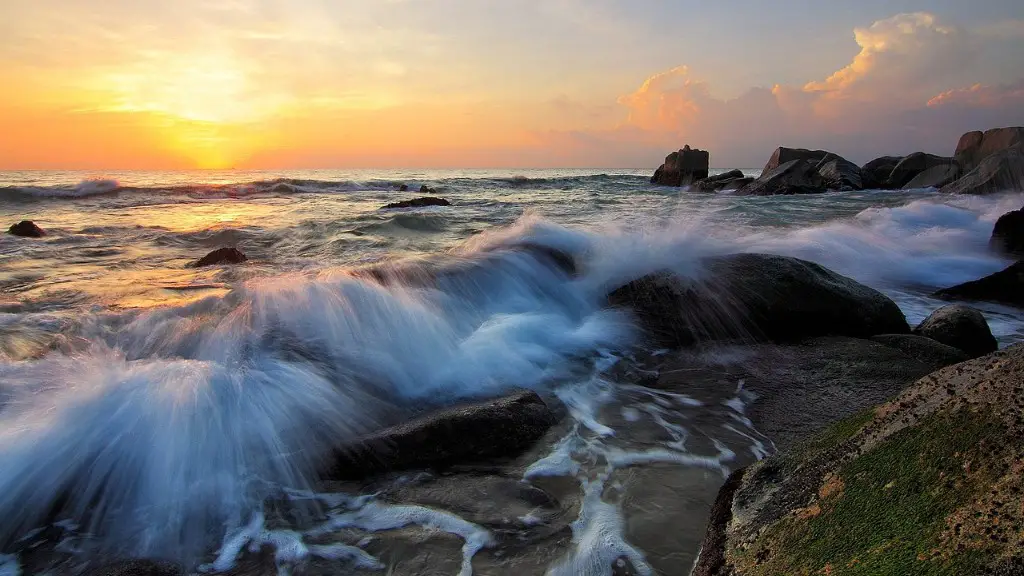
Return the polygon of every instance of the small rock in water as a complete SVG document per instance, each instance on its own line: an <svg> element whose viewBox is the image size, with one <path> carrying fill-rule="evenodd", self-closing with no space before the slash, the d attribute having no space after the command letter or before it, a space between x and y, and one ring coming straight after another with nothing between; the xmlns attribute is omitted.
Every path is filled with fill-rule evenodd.
<svg viewBox="0 0 1024 576"><path fill-rule="evenodd" d="M38 226L32 221L26 220L22 221L9 227L8 233L17 236L23 237L38 238L46 235L45 231Z"/></svg>
<svg viewBox="0 0 1024 576"><path fill-rule="evenodd" d="M408 185L406 184L401 184L398 189L400 191L408 191Z"/></svg>
<svg viewBox="0 0 1024 576"><path fill-rule="evenodd" d="M436 193L436 189L429 187L426 185L421 185L420 189L419 190L420 193Z"/></svg>
<svg viewBox="0 0 1024 576"><path fill-rule="evenodd" d="M1024 208L1018 210L1009 212L1001 216L995 223L989 245L992 250L1024 257Z"/></svg>
<svg viewBox="0 0 1024 576"><path fill-rule="evenodd" d="M195 268L202 267L226 264L237 264L245 262L248 260L245 254L235 248L229 248L225 247L213 251L197 261L189 265Z"/></svg>
<svg viewBox="0 0 1024 576"><path fill-rule="evenodd" d="M1024 308L1024 260L1014 264L1004 270L983 278L938 291L933 296L944 299L954 300L986 301Z"/></svg>
<svg viewBox="0 0 1024 576"><path fill-rule="evenodd" d="M422 197L409 200L386 204L380 209L389 209L408 208L434 206L448 206L452 205L449 201L443 198L435 197Z"/></svg>
<svg viewBox="0 0 1024 576"><path fill-rule="evenodd" d="M979 357L996 351L998 347L997 341L992 334L986 320L979 310L963 305L949 305L936 310L915 329L914 333L923 336L964 351L973 358Z"/></svg>

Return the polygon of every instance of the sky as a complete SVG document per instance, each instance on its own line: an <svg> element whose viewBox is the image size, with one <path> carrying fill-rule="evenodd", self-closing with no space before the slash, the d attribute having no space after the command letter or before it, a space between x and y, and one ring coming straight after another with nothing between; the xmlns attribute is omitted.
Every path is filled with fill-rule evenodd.
<svg viewBox="0 0 1024 576"><path fill-rule="evenodd" d="M1020 0L718 0L165 0L0 0L0 169L360 168L527 167L654 168L668 152L685 144L710 150L713 167L759 167L778 146L827 148L856 161L920 150L949 155L963 131L1024 124L1024 3Z"/></svg>

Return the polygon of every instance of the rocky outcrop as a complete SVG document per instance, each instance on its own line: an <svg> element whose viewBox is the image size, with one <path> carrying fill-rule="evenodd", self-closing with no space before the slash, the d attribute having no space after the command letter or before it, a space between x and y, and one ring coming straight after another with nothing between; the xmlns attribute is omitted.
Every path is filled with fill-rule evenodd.
<svg viewBox="0 0 1024 576"><path fill-rule="evenodd" d="M893 170L904 157L895 156L885 156L874 159L861 167L863 183L865 189L884 189L888 182Z"/></svg>
<svg viewBox="0 0 1024 576"><path fill-rule="evenodd" d="M339 450L331 466L323 474L329 479L353 479L400 470L438 468L476 461L514 457L534 445L559 418L535 392L522 391L502 398L447 408L381 431Z"/></svg>
<svg viewBox="0 0 1024 576"><path fill-rule="evenodd" d="M38 238L46 236L46 232L33 222L28 220L24 220L12 225L7 232L12 235L21 237Z"/></svg>
<svg viewBox="0 0 1024 576"><path fill-rule="evenodd" d="M413 208L435 206L448 206L452 205L449 201L443 198L435 197L422 197L413 199L386 204L380 209L396 209Z"/></svg>
<svg viewBox="0 0 1024 576"><path fill-rule="evenodd" d="M798 194L819 193L825 191L825 181L814 165L805 160L797 159L785 163L770 171L764 173L758 178L740 190L739 194L761 196L787 194Z"/></svg>
<svg viewBox="0 0 1024 576"><path fill-rule="evenodd" d="M864 188L861 168L855 164L843 158L830 153L815 167L822 177L825 185L830 190L860 190Z"/></svg>
<svg viewBox="0 0 1024 576"><path fill-rule="evenodd" d="M709 153L703 150L692 149L687 145L682 149L667 156L663 164L656 170L654 175L651 179L652 184L671 186L687 186L707 178L709 173Z"/></svg>
<svg viewBox="0 0 1024 576"><path fill-rule="evenodd" d="M688 346L709 341L732 340L790 342L813 336L841 335L867 338L878 334L909 333L910 329L899 307L883 294L814 263L788 257L757 254L735 254L706 260L704 272L696 279L681 278L669 272L644 277L615 290L609 296L610 304L631 308L653 339L667 346Z"/></svg>
<svg viewBox="0 0 1024 576"><path fill-rule="evenodd" d="M887 189L899 189L905 186L921 173L939 166L954 167L959 166L953 158L943 157L921 152L916 152L901 159L893 168L883 186Z"/></svg>
<svg viewBox="0 0 1024 576"><path fill-rule="evenodd" d="M1024 346L1017 346L987 357L952 366L925 377L890 402L842 420L814 438L736 474L719 495L719 517L710 525L703 552L711 561L699 564L693 576L776 576L800 574L1018 574L1024 565L1024 463L1024 410L1021 403L1021 384L1024 380Z"/></svg>
<svg viewBox="0 0 1024 576"><path fill-rule="evenodd" d="M979 310L963 305L949 305L938 309L914 329L914 334L923 336L963 351L973 358L979 357L997 350L998 344L991 332L986 320Z"/></svg>
<svg viewBox="0 0 1024 576"><path fill-rule="evenodd" d="M739 170L731 170L724 173L706 178L698 182L694 186L695 190L703 192L714 192L724 190L738 189L753 181L753 179L748 178Z"/></svg>
<svg viewBox="0 0 1024 576"><path fill-rule="evenodd" d="M980 195L1011 191L1024 191L1024 145L1018 145L992 154L983 159L976 168L958 180L942 188L942 193Z"/></svg>
<svg viewBox="0 0 1024 576"><path fill-rule="evenodd" d="M796 148L780 147L775 150L761 173L767 173L776 169L784 164L797 160L804 160L815 167L827 157L835 155L825 150L812 150Z"/></svg>
<svg viewBox="0 0 1024 576"><path fill-rule="evenodd" d="M1017 262L1006 269L981 279L941 290L935 293L936 297L949 300L984 301L997 303L1024 308L1024 262Z"/></svg>
<svg viewBox="0 0 1024 576"><path fill-rule="evenodd" d="M248 259L246 255L236 248L230 247L224 247L213 251L188 266L194 268L219 265L232 264L238 264L246 262Z"/></svg>
<svg viewBox="0 0 1024 576"><path fill-rule="evenodd" d="M1024 255L1024 208L1003 214L995 223L989 244L990 248L996 251L1020 257Z"/></svg>
<svg viewBox="0 0 1024 576"><path fill-rule="evenodd" d="M969 356L961 350L923 336L908 334L890 334L871 337L872 341L894 348L923 363L928 365L934 370L969 360Z"/></svg>
<svg viewBox="0 0 1024 576"><path fill-rule="evenodd" d="M960 168L957 164L952 163L934 166L921 172L908 182L902 188L906 190L928 188L940 188L953 182L961 176L962 172Z"/></svg>
<svg viewBox="0 0 1024 576"><path fill-rule="evenodd" d="M962 136L957 145L954 156L961 165L968 171L973 170L986 158L993 154L1024 143L1024 127L1008 127L991 129L983 133L979 131L969 132Z"/></svg>

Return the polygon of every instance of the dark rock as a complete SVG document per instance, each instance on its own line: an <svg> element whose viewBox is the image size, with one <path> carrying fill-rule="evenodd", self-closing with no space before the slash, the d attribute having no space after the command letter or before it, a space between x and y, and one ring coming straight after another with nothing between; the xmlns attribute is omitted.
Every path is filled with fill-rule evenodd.
<svg viewBox="0 0 1024 576"><path fill-rule="evenodd" d="M87 572L85 576L178 576L184 573L179 565L169 562L147 560L126 560L105 565Z"/></svg>
<svg viewBox="0 0 1024 576"><path fill-rule="evenodd" d="M696 183L694 187L697 191L706 192L713 192L725 189L735 189L739 187L736 183L746 179L741 170L731 170L724 173L706 178Z"/></svg>
<svg viewBox="0 0 1024 576"><path fill-rule="evenodd" d="M682 149L667 156L662 166L657 169L651 180L652 184L672 186L685 186L707 178L709 171L709 153L703 150L692 149L687 145Z"/></svg>
<svg viewBox="0 0 1024 576"><path fill-rule="evenodd" d="M401 184L398 188L399 191L408 191L408 185L406 184Z"/></svg>
<svg viewBox="0 0 1024 576"><path fill-rule="evenodd" d="M954 159L920 152L916 152L905 157L893 168L887 180L883 185L887 189L901 189L921 173L937 166L959 166Z"/></svg>
<svg viewBox="0 0 1024 576"><path fill-rule="evenodd" d="M989 245L992 250L1018 256L1024 256L1024 209L1004 213L995 223Z"/></svg>
<svg viewBox="0 0 1024 576"><path fill-rule="evenodd" d="M227 264L237 264L245 262L248 260L245 254L235 248L224 247L213 251L200 259L188 265L193 268Z"/></svg>
<svg viewBox="0 0 1024 576"><path fill-rule="evenodd" d="M340 449L324 476L333 479L351 479L400 470L438 468L476 461L514 457L534 445L557 420L556 415L535 392L523 391L502 398L447 408L381 431Z"/></svg>
<svg viewBox="0 0 1024 576"><path fill-rule="evenodd" d="M894 168L895 168L904 157L890 156L884 156L875 159L867 163L861 167L861 171L864 189L884 189Z"/></svg>
<svg viewBox="0 0 1024 576"><path fill-rule="evenodd" d="M1017 262L1006 269L981 279L941 290L935 293L935 297L950 300L981 301L993 302L1024 308L1024 262Z"/></svg>
<svg viewBox="0 0 1024 576"><path fill-rule="evenodd" d="M1020 145L991 154L987 157L973 170L958 180L942 188L942 193L980 195L1012 191L1024 191L1024 145Z"/></svg>
<svg viewBox="0 0 1024 576"><path fill-rule="evenodd" d="M861 168L855 164L841 157L831 154L818 163L816 168L824 180L826 187L831 190L860 190L864 188Z"/></svg>
<svg viewBox="0 0 1024 576"><path fill-rule="evenodd" d="M449 201L443 198L435 197L422 197L408 200L390 203L382 207L381 209L391 209L410 208L434 206L448 206L452 205Z"/></svg>
<svg viewBox="0 0 1024 576"><path fill-rule="evenodd" d="M45 231L31 221L25 220L11 226L8 231L9 234L22 237L38 238L46 235Z"/></svg>
<svg viewBox="0 0 1024 576"><path fill-rule="evenodd" d="M935 311L914 330L914 334L927 337L944 344L960 349L974 359L998 350L998 344L981 312L973 308L962 305L947 305Z"/></svg>
<svg viewBox="0 0 1024 576"><path fill-rule="evenodd" d="M726 536L728 525L732 518L732 504L735 493L742 484L743 477L746 472L746 468L742 468L731 473L720 490L714 502L708 522L706 535L701 545L701 553L692 571L689 576L725 576L726 562L724 554L727 540Z"/></svg>
<svg viewBox="0 0 1024 576"><path fill-rule="evenodd" d="M788 257L757 254L735 254L705 260L706 271L697 279L684 279L667 272L644 277L614 291L608 296L611 305L632 307L641 323L656 341L667 346L687 346L715 340L752 340L787 342L815 336L840 335L866 338L878 334L911 332L898 305L883 294L814 263Z"/></svg>
<svg viewBox="0 0 1024 576"><path fill-rule="evenodd" d="M740 190L740 194L762 196L784 194L796 194L819 193L825 191L825 181L814 165L802 159L798 159L785 163L770 171L764 173L757 179Z"/></svg>
<svg viewBox="0 0 1024 576"><path fill-rule="evenodd" d="M936 370L971 359L966 353L959 349L922 336L910 334L888 334L884 335L873 336L871 340L899 350L911 357L930 366Z"/></svg>
<svg viewBox="0 0 1024 576"><path fill-rule="evenodd" d="M829 151L819 150L797 149L783 147L779 147L773 153L771 157L763 169L762 174L767 173L776 169L784 164L797 160L803 160L815 166L822 162L826 157L832 155Z"/></svg>
<svg viewBox="0 0 1024 576"><path fill-rule="evenodd" d="M940 188L953 182L963 174L959 166L955 164L944 164L942 165L934 166L918 174L906 184L903 187L903 189Z"/></svg>
<svg viewBox="0 0 1024 576"><path fill-rule="evenodd" d="M432 194L436 193L436 189L429 187L426 185L421 185L420 189L419 190L420 193L427 193Z"/></svg>
<svg viewBox="0 0 1024 576"><path fill-rule="evenodd" d="M1024 126L991 129L983 133L979 131L969 132L963 135L959 141L954 156L967 171L973 170L986 158L993 154L1024 143Z"/></svg>
<svg viewBox="0 0 1024 576"><path fill-rule="evenodd" d="M749 185L755 181L755 179L751 177L745 177L728 181L725 185L721 187L720 191L740 190Z"/></svg>

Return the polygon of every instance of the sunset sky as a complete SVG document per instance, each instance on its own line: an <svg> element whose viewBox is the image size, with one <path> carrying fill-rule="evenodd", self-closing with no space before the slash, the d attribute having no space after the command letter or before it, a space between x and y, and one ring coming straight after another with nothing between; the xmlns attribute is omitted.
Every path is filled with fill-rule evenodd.
<svg viewBox="0 0 1024 576"><path fill-rule="evenodd" d="M666 152L687 143L710 150L715 167L760 167L776 145L826 147L861 162L882 154L924 150L949 155L963 130L1024 124L1024 2L1018 0L721 1L655 0L103 0L0 0L0 169L119 169L363 167L653 167Z"/></svg>

